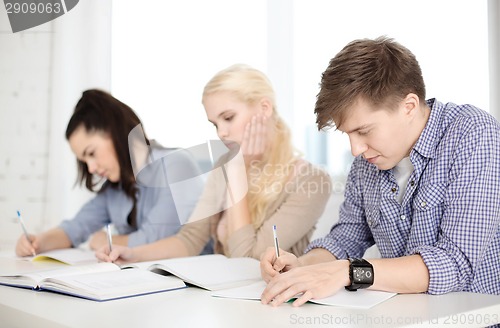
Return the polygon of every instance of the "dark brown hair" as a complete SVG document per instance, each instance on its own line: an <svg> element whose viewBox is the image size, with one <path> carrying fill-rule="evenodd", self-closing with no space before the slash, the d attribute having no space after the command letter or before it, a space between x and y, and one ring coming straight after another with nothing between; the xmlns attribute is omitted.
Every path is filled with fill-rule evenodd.
<svg viewBox="0 0 500 328"><path fill-rule="evenodd" d="M135 226L136 192L137 190L131 162L128 141L128 136L131 130L142 122L130 107L116 99L110 94L104 91L95 89L84 91L74 110L73 114L68 123L65 135L67 140L80 126L84 126L86 133L103 132L110 136L115 150L120 169L120 181L113 183L107 180L98 191L101 191L110 186L117 188L121 188L134 202L133 210L129 216L129 223ZM99 181L95 181L93 175L89 173L88 168L86 163L77 159L78 171L77 183L84 184L88 190L95 192Z"/></svg>
<svg viewBox="0 0 500 328"><path fill-rule="evenodd" d="M385 37L380 37L374 40L368 39L354 40L345 46L330 62L328 67L323 73L315 107L316 121L319 129L334 126L338 129L344 121L351 106L357 101L361 99L378 109L394 109L398 103L410 93L415 93L421 100L425 100L425 87L420 66L412 52L392 39Z"/></svg>

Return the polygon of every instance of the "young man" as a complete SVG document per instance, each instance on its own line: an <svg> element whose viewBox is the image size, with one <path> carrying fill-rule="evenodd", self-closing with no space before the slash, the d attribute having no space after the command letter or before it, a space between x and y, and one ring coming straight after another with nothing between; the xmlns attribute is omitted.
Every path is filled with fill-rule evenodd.
<svg viewBox="0 0 500 328"><path fill-rule="evenodd" d="M332 125L349 136L352 153L355 157L347 180L344 202L341 207L339 221L327 236L312 242L304 255L298 258L283 251L277 259L273 248L266 251L261 259L262 276L268 284L262 295L262 303L278 305L300 293L304 293L293 303L297 307L310 299L326 297L345 287L350 290L365 288L402 293L422 293L438 294L456 291L500 294L500 286L500 125L491 115L471 105L444 104L435 99L425 100L425 87L420 67L414 55L407 49L393 40L381 37L375 40L354 40L334 57L323 74L315 110L319 130ZM383 258L366 260L360 258L373 243L378 247Z"/></svg>

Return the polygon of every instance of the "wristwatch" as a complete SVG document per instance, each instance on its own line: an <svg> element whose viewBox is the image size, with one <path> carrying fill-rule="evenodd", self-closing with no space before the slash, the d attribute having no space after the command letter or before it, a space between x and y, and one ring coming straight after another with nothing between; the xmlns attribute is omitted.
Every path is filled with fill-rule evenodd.
<svg viewBox="0 0 500 328"><path fill-rule="evenodd" d="M353 258L349 258L349 271L350 285L344 287L350 291L355 291L359 289L367 288L373 285L374 277L374 273L373 266L369 262L364 259Z"/></svg>

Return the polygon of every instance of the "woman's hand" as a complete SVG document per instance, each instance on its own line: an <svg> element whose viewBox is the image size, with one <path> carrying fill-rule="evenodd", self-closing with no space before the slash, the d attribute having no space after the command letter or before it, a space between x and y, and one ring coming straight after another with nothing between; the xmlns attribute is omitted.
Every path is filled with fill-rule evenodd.
<svg viewBox="0 0 500 328"><path fill-rule="evenodd" d="M119 264L134 262L139 262L134 255L133 248L128 247L119 245L112 245L112 250L110 253L109 245L103 246L94 253L97 259L103 262L113 262Z"/></svg>
<svg viewBox="0 0 500 328"><path fill-rule="evenodd" d="M267 148L268 140L268 126L266 117L262 115L256 115L252 117L251 121L247 123L244 133L242 142L240 146L245 161L245 165L249 166L253 161L261 159Z"/></svg>
<svg viewBox="0 0 500 328"><path fill-rule="evenodd" d="M53 228L43 233L36 235L29 235L29 242L24 234L20 236L17 242L16 247L16 255L21 256L29 256L37 254L55 249L68 248L72 247L72 244L68 236L61 228Z"/></svg>
<svg viewBox="0 0 500 328"><path fill-rule="evenodd" d="M252 117L251 121L247 123L240 147L240 151L243 156L235 156L224 165L226 171L225 178L228 185L226 199L227 203L226 208L230 207L239 202L245 197L248 191L248 168L252 162L261 159L266 150L268 141L267 140L267 119L262 115L257 115Z"/></svg>
<svg viewBox="0 0 500 328"><path fill-rule="evenodd" d="M32 256L38 253L39 253L39 251L40 239L35 235L28 235L29 239L28 241L27 237L23 234L22 234L17 241L15 251L17 256L23 257L26 256Z"/></svg>

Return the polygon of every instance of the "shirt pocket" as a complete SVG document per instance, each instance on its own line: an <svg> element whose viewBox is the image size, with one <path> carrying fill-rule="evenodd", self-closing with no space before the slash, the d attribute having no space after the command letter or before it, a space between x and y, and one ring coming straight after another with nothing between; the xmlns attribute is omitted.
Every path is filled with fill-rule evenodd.
<svg viewBox="0 0 500 328"><path fill-rule="evenodd" d="M421 243L430 244L434 243L437 238L440 223L444 212L445 206L444 206L447 189L446 184L431 184L422 187L418 192L413 202L413 213L412 224L414 233L418 234L418 238Z"/></svg>
<svg viewBox="0 0 500 328"><path fill-rule="evenodd" d="M447 190L445 184L430 184L421 187L417 193L414 199L413 204L414 209L418 212L427 212L436 210L437 207L442 207L444 203L445 195Z"/></svg>

